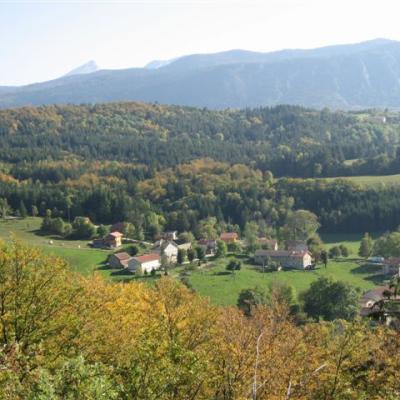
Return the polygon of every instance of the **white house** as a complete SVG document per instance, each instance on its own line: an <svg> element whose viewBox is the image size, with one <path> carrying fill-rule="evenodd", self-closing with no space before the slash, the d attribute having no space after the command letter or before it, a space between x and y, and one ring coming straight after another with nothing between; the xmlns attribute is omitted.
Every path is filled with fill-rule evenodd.
<svg viewBox="0 0 400 400"><path fill-rule="evenodd" d="M254 260L256 264L263 265L267 265L268 260L270 260L279 263L282 267L286 268L303 269L312 264L312 259L311 254L307 251L291 251L257 250L255 253Z"/></svg>
<svg viewBox="0 0 400 400"><path fill-rule="evenodd" d="M157 270L161 268L160 257L157 253L151 253L145 255L134 257L129 260L127 269L132 272L136 273L139 269L143 274L146 270L148 274L153 270Z"/></svg>
<svg viewBox="0 0 400 400"><path fill-rule="evenodd" d="M177 260L178 251L179 249L177 244L173 241L167 241L162 239L158 241L157 241L154 246L152 250L152 253L156 253L160 256L163 254L168 258L169 262L176 262Z"/></svg>

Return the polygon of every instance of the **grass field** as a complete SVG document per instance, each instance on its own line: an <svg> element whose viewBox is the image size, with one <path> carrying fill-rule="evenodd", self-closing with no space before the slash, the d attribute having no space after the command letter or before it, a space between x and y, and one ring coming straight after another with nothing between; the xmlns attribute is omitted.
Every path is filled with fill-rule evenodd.
<svg viewBox="0 0 400 400"><path fill-rule="evenodd" d="M343 244L350 250L350 257L357 257L358 252L361 240L364 234L321 234L321 238L323 241L327 250L332 247ZM374 238L377 235L370 235Z"/></svg>
<svg viewBox="0 0 400 400"><path fill-rule="evenodd" d="M319 266L315 271L296 271L296 270L262 273L258 267L247 262L243 262L242 269L234 274L227 273L225 269L229 259L217 260L208 267L200 268L192 273L190 277L190 281L194 289L202 295L210 298L213 303L223 305L235 304L241 290L256 287L267 288L269 284L275 281L288 283L293 286L298 294L308 288L310 284L321 276L330 276L335 279L344 281L364 291L374 287L382 282L375 275L379 268L375 266L365 266L359 259L339 259L328 263L327 269Z"/></svg>
<svg viewBox="0 0 400 400"><path fill-rule="evenodd" d="M266 287L273 281L278 281L290 283L298 293L308 288L310 284L320 276L331 276L337 279L345 281L363 290L371 288L376 284L380 283L375 276L374 267L366 267L357 257L357 252L362 234L341 235L325 234L322 238L327 249L335 245L343 243L351 250L351 257L330 262L327 269L319 268L314 271L286 271L263 273L255 266L248 262L246 257L242 258L243 266L241 270L234 275L226 274L225 268L230 258L213 261L191 272L189 279L195 290L202 295L210 298L213 303L222 305L235 304L241 290L257 286ZM16 220L0 221L0 238L9 241L12 235L30 245L40 247L44 252L57 255L67 260L73 270L86 275L96 272L113 281L128 280L141 280L152 284L158 277L136 277L123 271L109 269L105 263L111 251L88 248L88 241L72 241L37 235L41 222L41 218L28 218L23 220ZM170 275L177 278L183 267L171 269Z"/></svg>
<svg viewBox="0 0 400 400"><path fill-rule="evenodd" d="M10 240L13 236L27 244L41 248L44 252L56 255L65 259L70 265L72 270L82 273L84 275L88 275L94 272L98 272L104 276L117 280L121 278L118 274L118 270L113 270L104 267L106 260L111 251L89 248L88 241L65 240L54 237L44 236L39 235L38 232L42 219L30 217L25 219L6 220L6 221L0 220L0 238L4 240Z"/></svg>

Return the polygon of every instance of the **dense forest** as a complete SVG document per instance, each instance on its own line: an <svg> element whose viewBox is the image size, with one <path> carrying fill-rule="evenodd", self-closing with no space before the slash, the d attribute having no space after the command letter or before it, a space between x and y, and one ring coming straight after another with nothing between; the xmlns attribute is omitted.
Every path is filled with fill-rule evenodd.
<svg viewBox="0 0 400 400"><path fill-rule="evenodd" d="M174 166L194 159L208 157L218 161L233 163L242 163L264 171L269 170L276 176L307 177L321 177L371 173L375 174L398 172L400 167L396 159L400 130L400 115L391 113L365 112L354 113L318 111L292 106L238 110L213 111L205 109L137 103L116 103L104 105L82 106L55 106L6 110L0 111L1 160L11 163L34 162L41 160L64 160L68 157L89 160L109 160L130 163L145 164L157 169Z"/></svg>
<svg viewBox="0 0 400 400"><path fill-rule="evenodd" d="M279 231L291 209L307 209L317 214L324 232L379 231L397 228L400 223L399 187L366 188L344 181L324 181L323 177L362 174L396 173L400 171L399 151L400 115L392 112L342 112L318 111L290 106L244 110L211 111L204 109L137 103L117 103L91 106L55 106L6 110L0 111L0 199L6 199L13 211L28 210L44 216L49 208L53 215L68 219L83 215L89 216L95 223L132 222L138 231L150 235L165 228L195 232L202 220L215 216L220 224L230 225L232 229L243 229L246 222L253 221Z"/></svg>

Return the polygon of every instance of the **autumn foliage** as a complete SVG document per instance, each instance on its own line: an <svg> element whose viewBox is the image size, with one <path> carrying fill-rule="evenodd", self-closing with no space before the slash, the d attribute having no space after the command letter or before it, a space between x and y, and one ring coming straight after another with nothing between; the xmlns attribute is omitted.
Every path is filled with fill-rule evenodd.
<svg viewBox="0 0 400 400"><path fill-rule="evenodd" d="M216 307L170 278L161 278L154 287L139 283L109 284L99 277L83 278L70 272L64 262L18 243L0 245L0 399L123 399L164 400L213 399L217 400L240 399L350 399L399 399L400 357L400 338L397 332L381 327L373 328L360 321L353 322L311 323L304 326L295 326L285 306L274 300L271 306L256 308L248 318L239 309Z"/></svg>

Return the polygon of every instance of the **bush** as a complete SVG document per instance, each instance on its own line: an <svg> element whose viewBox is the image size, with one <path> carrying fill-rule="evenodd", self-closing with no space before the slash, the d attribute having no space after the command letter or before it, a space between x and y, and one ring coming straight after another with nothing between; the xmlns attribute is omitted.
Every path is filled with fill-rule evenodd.
<svg viewBox="0 0 400 400"><path fill-rule="evenodd" d="M233 274L236 270L237 271L241 270L241 261L231 260L226 267L226 270L231 271Z"/></svg>
<svg viewBox="0 0 400 400"><path fill-rule="evenodd" d="M179 249L178 251L177 258L177 262L179 265L183 264L184 260L185 261L187 253L184 249Z"/></svg>
<svg viewBox="0 0 400 400"><path fill-rule="evenodd" d="M135 256L137 255L139 251L139 247L136 245L132 245L127 248L128 255L129 253L131 256Z"/></svg>
<svg viewBox="0 0 400 400"><path fill-rule="evenodd" d="M329 249L329 258L337 258L341 256L341 250L339 246L335 246Z"/></svg>
<svg viewBox="0 0 400 400"><path fill-rule="evenodd" d="M196 255L194 250L193 249L189 249L187 252L187 256L190 263L192 263Z"/></svg>
<svg viewBox="0 0 400 400"><path fill-rule="evenodd" d="M239 253L241 251L241 247L239 243L235 242L231 242L233 243L228 243L227 246L228 251L232 253Z"/></svg>
<svg viewBox="0 0 400 400"><path fill-rule="evenodd" d="M349 248L342 244L339 247L341 251L341 255L344 257L348 257L350 255L350 251Z"/></svg>
<svg viewBox="0 0 400 400"><path fill-rule="evenodd" d="M82 217L76 217L72 225L73 231L72 236L77 239L90 239L94 237L96 233L96 229L89 219L90 218Z"/></svg>
<svg viewBox="0 0 400 400"><path fill-rule="evenodd" d="M227 252L227 247L225 242L220 240L217 241L216 257L225 257Z"/></svg>

